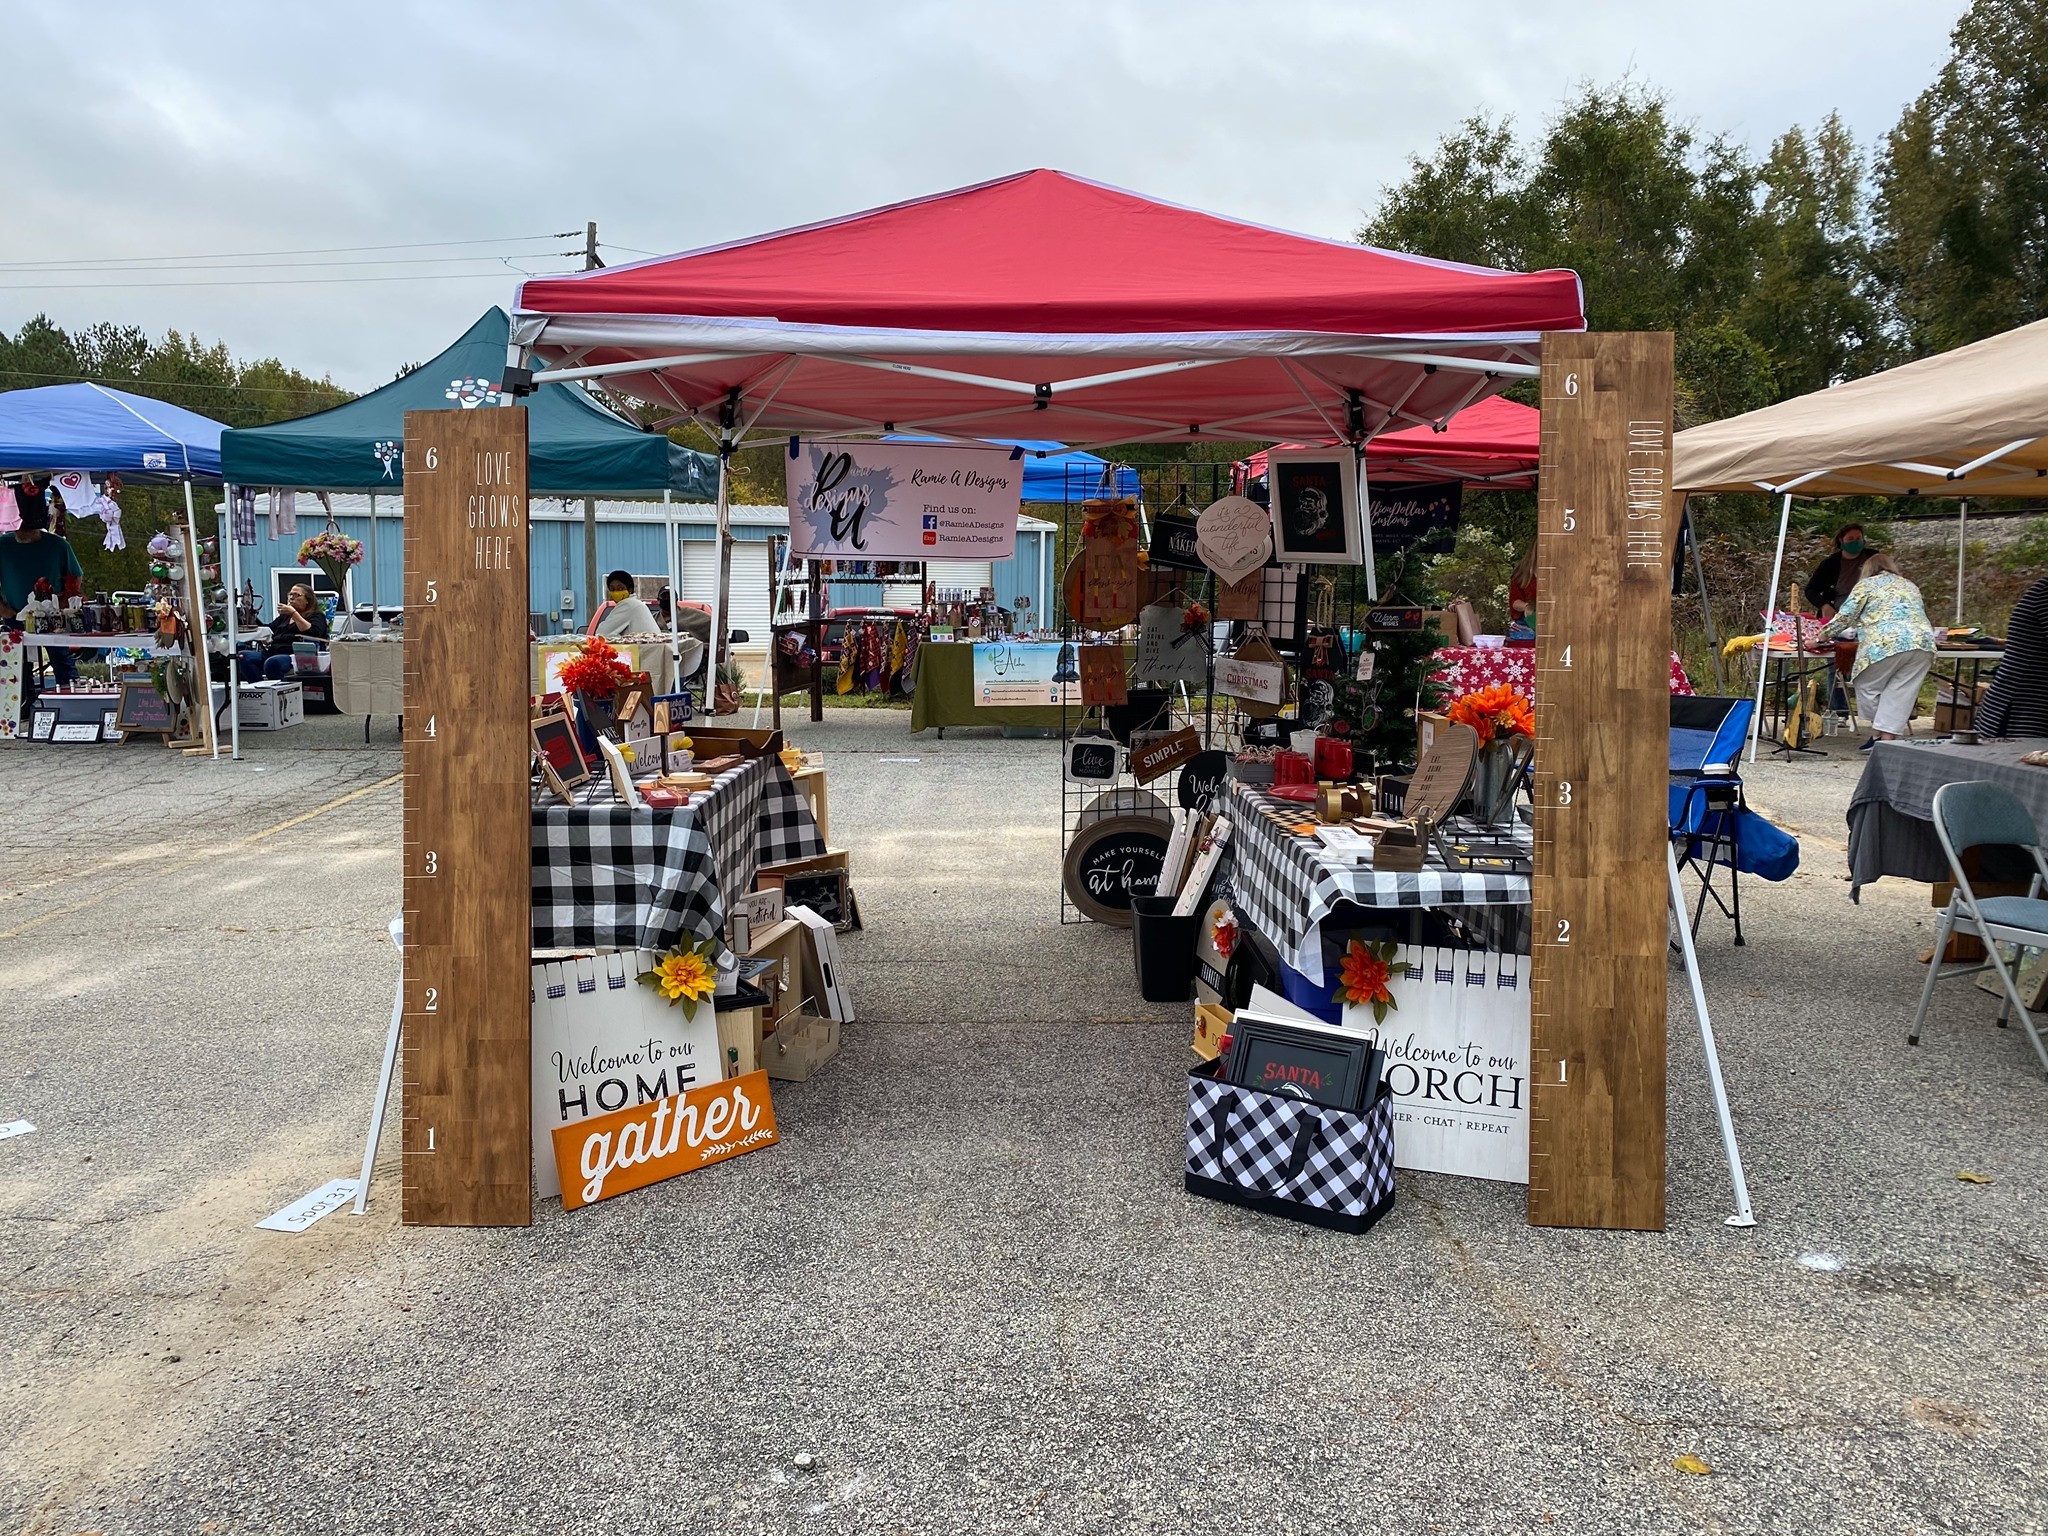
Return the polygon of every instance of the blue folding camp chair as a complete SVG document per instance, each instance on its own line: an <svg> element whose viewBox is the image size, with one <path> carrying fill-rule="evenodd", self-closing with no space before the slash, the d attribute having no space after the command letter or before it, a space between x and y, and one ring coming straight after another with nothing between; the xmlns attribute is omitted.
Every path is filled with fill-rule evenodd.
<svg viewBox="0 0 2048 1536"><path fill-rule="evenodd" d="M1932 809L1937 835L1950 867L1954 891L1944 912L1908 1043L1918 1045L1937 978L1974 975L1988 968L1996 971L2006 998L1997 1019L2001 1029L2016 1010L2044 1070L2048 1070L2048 1052L2013 978L2021 947L2048 948L2048 856L2027 809L2007 790L1988 781L1961 781L1942 785L1934 795ZM1976 897L1960 856L1973 847L2011 847L2030 853L2036 870L2026 896ZM1952 932L1979 936L1989 956L1988 962L1944 973L1940 967ZM2015 945L2011 967L1999 951L2002 944Z"/></svg>
<svg viewBox="0 0 2048 1536"><path fill-rule="evenodd" d="M1744 818L1749 817L1738 767L1755 705L1750 698L1675 695L1670 699L1669 790L1669 824L1681 870L1690 870L1702 883L1689 926L1696 939L1708 898L1734 923L1734 945L1745 946L1741 922L1739 885ZM1725 866L1728 871L1728 897L1715 887L1715 870Z"/></svg>

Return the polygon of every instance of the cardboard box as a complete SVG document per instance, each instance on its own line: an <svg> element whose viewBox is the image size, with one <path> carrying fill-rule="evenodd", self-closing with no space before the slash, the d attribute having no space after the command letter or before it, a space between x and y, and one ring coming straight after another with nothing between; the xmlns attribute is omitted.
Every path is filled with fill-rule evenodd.
<svg viewBox="0 0 2048 1536"><path fill-rule="evenodd" d="M237 691L237 703L240 727L245 730L271 731L295 726L303 721L305 709L305 689L299 681L267 680L240 684ZM213 686L213 702L217 715L224 715L225 683L215 682Z"/></svg>
<svg viewBox="0 0 2048 1536"><path fill-rule="evenodd" d="M1979 683L1974 691L1966 689L1959 691L1946 682L1940 685L1933 716L1934 731L1938 734L1947 734L1959 729L1974 729L1974 712L1989 687L1989 683Z"/></svg>
<svg viewBox="0 0 2048 1536"><path fill-rule="evenodd" d="M784 1017L764 1040L761 1051L762 1065L770 1078L779 1081L804 1082L839 1053L841 1042L841 1027L838 1021L799 1011Z"/></svg>

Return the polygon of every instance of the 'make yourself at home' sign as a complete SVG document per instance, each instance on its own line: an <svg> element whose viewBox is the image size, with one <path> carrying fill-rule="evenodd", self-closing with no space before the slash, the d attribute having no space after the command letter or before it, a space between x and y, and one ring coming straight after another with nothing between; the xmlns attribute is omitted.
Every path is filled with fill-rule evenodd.
<svg viewBox="0 0 2048 1536"><path fill-rule="evenodd" d="M805 440L798 445L786 472L792 553L800 557L917 560L1001 560L1014 555L1025 462L1008 449L861 441Z"/></svg>

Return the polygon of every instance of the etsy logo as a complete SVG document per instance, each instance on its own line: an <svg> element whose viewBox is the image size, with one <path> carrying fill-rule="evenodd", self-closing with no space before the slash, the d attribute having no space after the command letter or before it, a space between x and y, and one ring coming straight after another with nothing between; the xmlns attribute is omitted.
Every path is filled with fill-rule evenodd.
<svg viewBox="0 0 2048 1536"><path fill-rule="evenodd" d="M777 1143L779 1139L765 1071L756 1072L558 1127L552 1132L564 1207L571 1210Z"/></svg>

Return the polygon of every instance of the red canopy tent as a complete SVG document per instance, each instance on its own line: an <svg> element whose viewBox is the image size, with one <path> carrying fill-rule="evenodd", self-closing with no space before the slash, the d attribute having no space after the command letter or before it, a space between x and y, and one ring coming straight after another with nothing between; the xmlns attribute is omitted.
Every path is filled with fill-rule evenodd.
<svg viewBox="0 0 2048 1536"><path fill-rule="evenodd" d="M1519 275L1281 232L1171 205L1043 169L856 215L631 266L526 281L519 290L514 337L556 379L597 378L731 438L747 427L774 433L892 429L973 437L1055 438L1078 445L1193 438L1362 440L1391 426L1434 424L1512 378L1533 376L1541 331L1584 328L1579 279L1566 270Z"/></svg>
<svg viewBox="0 0 2048 1536"><path fill-rule="evenodd" d="M1499 396L1490 396L1457 413L1441 428L1419 427L1383 434L1366 443L1365 458L1369 479L1383 483L1462 481L1484 489L1529 489L1535 485L1539 458L1540 414L1536 409ZM1260 479L1266 474L1266 454L1260 451L1245 462L1249 478Z"/></svg>
<svg viewBox="0 0 2048 1536"><path fill-rule="evenodd" d="M1581 284L1571 271L1514 274L1289 233L1199 212L1049 170L1036 170L851 216L620 268L525 281L516 297L510 364L538 382L597 379L707 428L728 451L753 435L898 432L947 437L1057 439L1079 446L1167 440L1318 439L1361 444L1387 428L1437 423L1514 379L1536 376L1542 331L1584 329Z"/></svg>

